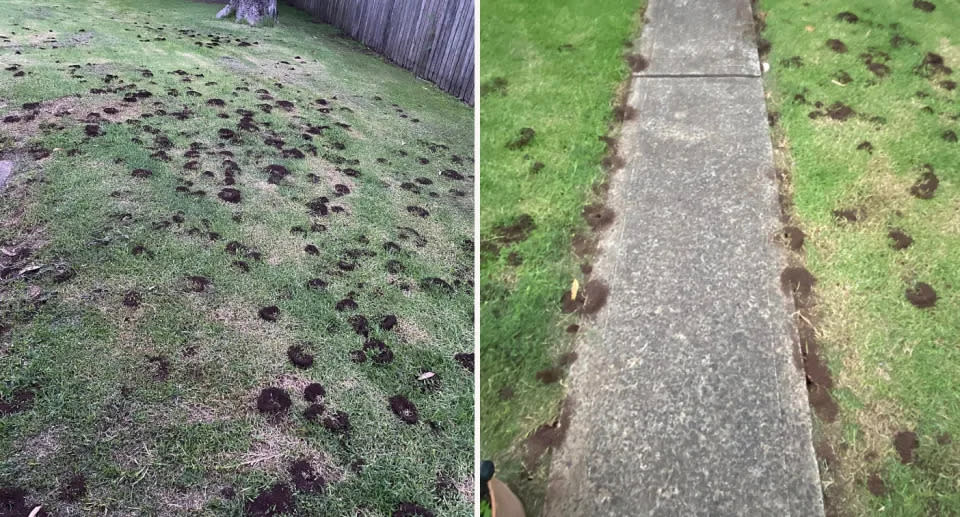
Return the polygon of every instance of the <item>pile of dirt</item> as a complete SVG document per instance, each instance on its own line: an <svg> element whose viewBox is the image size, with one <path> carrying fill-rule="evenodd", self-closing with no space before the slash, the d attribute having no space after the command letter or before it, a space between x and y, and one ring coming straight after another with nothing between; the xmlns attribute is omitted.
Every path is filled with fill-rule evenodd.
<svg viewBox="0 0 960 517"><path fill-rule="evenodd" d="M413 424L417 423L419 418L417 409L415 405L405 397L401 395L396 395L389 398L389 406L391 410L399 419L408 424Z"/></svg>
<svg viewBox="0 0 960 517"><path fill-rule="evenodd" d="M282 388L274 387L269 387L262 390L257 399L257 408L261 413L272 414L274 415L282 413L289 409L292 402L288 394Z"/></svg>
<svg viewBox="0 0 960 517"><path fill-rule="evenodd" d="M919 308L928 308L932 307L936 304L937 298L936 292L934 290L928 283L920 282L913 287L907 289L905 294L910 303Z"/></svg>
<svg viewBox="0 0 960 517"><path fill-rule="evenodd" d="M291 488L286 483L277 483L261 492L252 500L247 503L244 508L244 514L253 517L270 517L283 514L292 513L295 509L295 505Z"/></svg>

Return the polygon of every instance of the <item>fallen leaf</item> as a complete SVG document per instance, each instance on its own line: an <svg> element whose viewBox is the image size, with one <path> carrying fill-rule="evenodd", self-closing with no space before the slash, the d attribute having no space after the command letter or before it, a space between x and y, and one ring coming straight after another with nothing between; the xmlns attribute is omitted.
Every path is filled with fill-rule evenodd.
<svg viewBox="0 0 960 517"><path fill-rule="evenodd" d="M815 27L810 25L807 25L805 28L805 29L807 32L811 32L815 31Z"/></svg>
<svg viewBox="0 0 960 517"><path fill-rule="evenodd" d="M435 376L435 372L426 372L418 376L418 380L425 380L431 378Z"/></svg>
<svg viewBox="0 0 960 517"><path fill-rule="evenodd" d="M577 279L573 279L572 285L571 288L571 300L576 300L579 288L579 283Z"/></svg>

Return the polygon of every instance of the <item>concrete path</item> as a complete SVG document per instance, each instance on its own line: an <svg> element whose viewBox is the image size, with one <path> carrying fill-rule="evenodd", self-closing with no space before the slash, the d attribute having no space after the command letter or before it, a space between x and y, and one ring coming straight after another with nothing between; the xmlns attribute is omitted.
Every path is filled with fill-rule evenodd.
<svg viewBox="0 0 960 517"><path fill-rule="evenodd" d="M791 301L779 290L779 275L786 261L775 239L780 230L772 153L749 0L650 0L641 48L650 61L649 69L633 78L630 102L639 115L625 125L620 150L628 165L613 177L609 202L619 217L602 244L603 256L594 270L610 284L610 298L592 333L580 343L570 379L573 413L564 445L554 455L544 516L676 516L823 516L823 508L803 374L795 361Z"/></svg>

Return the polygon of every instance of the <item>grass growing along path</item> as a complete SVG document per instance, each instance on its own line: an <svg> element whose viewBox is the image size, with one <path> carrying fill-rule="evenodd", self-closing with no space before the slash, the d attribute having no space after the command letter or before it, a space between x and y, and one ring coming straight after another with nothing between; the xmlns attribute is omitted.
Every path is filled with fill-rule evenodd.
<svg viewBox="0 0 960 517"><path fill-rule="evenodd" d="M0 197L0 508L16 513L40 503L50 515L266 515L273 511L306 515L389 515L422 507L438 515L472 516L473 456L473 265L472 109L295 10L282 8L279 27L251 27L213 18L219 6L187 1L98 0L79 2L4 1L0 25L0 160L15 162L15 172Z"/></svg>
<svg viewBox="0 0 960 517"><path fill-rule="evenodd" d="M581 212L606 174L600 164L607 146L598 138L609 131L617 88L629 73L623 56L636 28L641 2L634 0L513 2L490 0L481 4L481 102L481 243L480 384L481 456L496 461L499 477L511 482L534 516L541 502L546 460L530 470L523 466L523 440L540 426L555 421L565 390L555 375L536 375L556 367L571 346L572 336L565 328L577 319L561 315L560 299L574 277L584 278L572 247L574 235L586 228Z"/></svg>
<svg viewBox="0 0 960 517"><path fill-rule="evenodd" d="M814 335L832 378L830 394L840 410L833 418L829 402L815 402L817 446L828 511L836 515L960 515L960 267L960 129L960 90L955 89L960 67L960 43L957 39L960 5L955 2L836 0L809 3L777 0L760 1L766 26L763 37L770 41L769 110L779 114L774 133L781 165L790 172L795 223L807 234L800 256L816 280L811 313ZM922 309L908 301L907 290L927 283L937 295L935 305ZM910 246L897 250L892 231L901 242Z"/></svg>

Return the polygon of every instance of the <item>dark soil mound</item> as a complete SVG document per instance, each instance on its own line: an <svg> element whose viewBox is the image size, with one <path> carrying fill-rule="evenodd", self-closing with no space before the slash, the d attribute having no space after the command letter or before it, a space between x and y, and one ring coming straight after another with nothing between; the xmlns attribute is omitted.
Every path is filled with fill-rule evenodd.
<svg viewBox="0 0 960 517"><path fill-rule="evenodd" d="M364 343L363 352L372 353L371 358L374 363L379 364L387 364L393 361L394 358L394 354L391 348L381 341L372 337Z"/></svg>
<svg viewBox="0 0 960 517"><path fill-rule="evenodd" d="M406 502L399 504L396 510L392 513L392 517L435 517L435 514L429 510L417 504Z"/></svg>
<svg viewBox="0 0 960 517"><path fill-rule="evenodd" d="M189 283L189 290L196 292L203 292L206 288L212 282L207 278L202 276L196 275L191 275L186 278Z"/></svg>
<svg viewBox="0 0 960 517"><path fill-rule="evenodd" d="M132 290L125 293L122 302L124 306L131 308L138 308L142 301L142 296L137 292Z"/></svg>
<svg viewBox="0 0 960 517"><path fill-rule="evenodd" d="M454 287L442 279L435 277L429 277L421 280L420 283L420 287L425 290L438 291L446 294L450 294L454 292Z"/></svg>
<svg viewBox="0 0 960 517"><path fill-rule="evenodd" d="M409 425L417 423L419 418L416 406L402 395L391 396L389 400L390 408L396 416Z"/></svg>
<svg viewBox="0 0 960 517"><path fill-rule="evenodd" d="M298 491L305 492L322 492L326 483L322 476L314 470L311 464L306 459L301 459L290 464L288 471L291 480Z"/></svg>
<svg viewBox="0 0 960 517"><path fill-rule="evenodd" d="M244 510L244 515L252 517L268 517L293 512L295 507L292 490L286 483L276 483L271 487L263 491L259 494L251 501L246 504Z"/></svg>
<svg viewBox="0 0 960 517"><path fill-rule="evenodd" d="M834 422L839 411L837 404L832 398L826 388L819 385L813 384L809 390L809 400L819 418L824 421L829 423Z"/></svg>
<svg viewBox="0 0 960 517"><path fill-rule="evenodd" d="M919 308L926 308L933 307L938 299L933 287L926 283L921 282L918 283L912 288L907 289L905 294L910 303Z"/></svg>
<svg viewBox="0 0 960 517"><path fill-rule="evenodd" d="M231 203L239 203L241 200L241 193L238 189L232 188L224 188L218 193L218 197L222 200Z"/></svg>
<svg viewBox="0 0 960 517"><path fill-rule="evenodd" d="M914 0L913 7L921 10L925 12L931 12L935 10L936 6L931 2L923 0Z"/></svg>
<svg viewBox="0 0 960 517"><path fill-rule="evenodd" d="M219 138L224 139L232 139L236 137L236 133L232 130L227 128L222 128L218 130L218 134Z"/></svg>
<svg viewBox="0 0 960 517"><path fill-rule="evenodd" d="M600 310L606 303L609 295L609 287L601 280L590 280L583 288L584 299L583 304L581 309L584 314L594 314Z"/></svg>
<svg viewBox="0 0 960 517"><path fill-rule="evenodd" d="M827 113L833 120L845 121L855 114L854 110L848 106L838 101L827 108Z"/></svg>
<svg viewBox="0 0 960 517"><path fill-rule="evenodd" d="M350 430L349 418L348 414L341 411L337 411L333 415L329 415L324 418L322 422L322 425L329 430L336 432L346 432Z"/></svg>
<svg viewBox="0 0 960 517"><path fill-rule="evenodd" d="M309 402L322 402L326 392L324 387L319 383L310 383L304 390L304 399Z"/></svg>
<svg viewBox="0 0 960 517"><path fill-rule="evenodd" d="M939 184L939 178L934 174L932 166L926 165L926 170L910 189L911 194L920 199L931 199Z"/></svg>
<svg viewBox="0 0 960 517"><path fill-rule="evenodd" d="M474 372L475 365L474 360L474 353L461 353L455 354L454 359L456 361L464 368L470 371L471 373Z"/></svg>
<svg viewBox="0 0 960 517"><path fill-rule="evenodd" d="M380 321L380 329L389 331L393 329L397 323L397 318L393 315L387 315Z"/></svg>
<svg viewBox="0 0 960 517"><path fill-rule="evenodd" d="M956 133L952 130L947 130L942 134L942 138L946 141L949 142L954 143L958 141L958 137Z"/></svg>
<svg viewBox="0 0 960 517"><path fill-rule="evenodd" d="M805 268L799 267L789 267L784 269L781 275L781 285L784 290L791 293L800 300L804 300L808 298L812 291L812 287L816 283L816 279Z"/></svg>
<svg viewBox="0 0 960 517"><path fill-rule="evenodd" d="M291 362L296 366L300 368L308 368L312 366L314 361L314 356L304 351L302 345L293 345L288 348L287 355Z"/></svg>
<svg viewBox="0 0 960 517"><path fill-rule="evenodd" d="M605 206L598 204L587 205L583 210L582 214L593 231L599 231L608 227L613 221L615 217L613 210Z"/></svg>
<svg viewBox="0 0 960 517"><path fill-rule="evenodd" d="M460 173L451 169L447 169L440 172L441 176L449 179L456 180L463 180L464 176Z"/></svg>
<svg viewBox="0 0 960 517"><path fill-rule="evenodd" d="M270 306L261 308L258 312L260 318L270 322L274 322L278 320L279 316L279 308L276 306Z"/></svg>
<svg viewBox="0 0 960 517"><path fill-rule="evenodd" d="M526 146L531 142L535 135L535 131L531 128L522 128L518 137L506 144L507 149L518 150Z"/></svg>
<svg viewBox="0 0 960 517"><path fill-rule="evenodd" d="M314 422L323 414L325 410L325 406L323 404L315 403L309 406L303 413L304 418L309 421Z"/></svg>
<svg viewBox="0 0 960 517"><path fill-rule="evenodd" d="M16 487L0 487L0 517L25 517L29 515L35 505L29 504L26 499L27 494L26 490ZM45 516L49 515L46 511L41 510L40 515Z"/></svg>
<svg viewBox="0 0 960 517"><path fill-rule="evenodd" d="M791 250L800 250L804 244L805 234L798 227L788 226L783 229L783 235Z"/></svg>
<svg viewBox="0 0 960 517"><path fill-rule="evenodd" d="M140 168L136 168L131 172L131 176L137 178L149 178L154 173L150 170Z"/></svg>
<svg viewBox="0 0 960 517"><path fill-rule="evenodd" d="M425 209L421 207L417 206L407 206L406 208L408 212L416 216L423 218L429 216L429 212Z"/></svg>
<svg viewBox="0 0 960 517"><path fill-rule="evenodd" d="M70 502L75 502L81 499L86 493L86 482L84 476L81 474L75 474L62 483L60 489L60 499Z"/></svg>
<svg viewBox="0 0 960 517"><path fill-rule="evenodd" d="M911 464L914 460L914 451L919 445L918 437L913 431L899 431L894 438L894 445L900 457L901 464Z"/></svg>
<svg viewBox="0 0 960 517"><path fill-rule="evenodd" d="M630 54L626 59L628 64L633 72L641 72L647 69L649 65L648 61L645 57L640 54Z"/></svg>
<svg viewBox="0 0 960 517"><path fill-rule="evenodd" d="M291 400L288 394L282 388L274 387L270 387L262 390L257 399L257 408L261 413L278 414L287 410L291 404Z"/></svg>
<svg viewBox="0 0 960 517"><path fill-rule="evenodd" d="M904 249L908 247L913 243L913 239L908 235L899 229L891 229L887 235L894 241L892 245L893 249L900 250Z"/></svg>
<svg viewBox="0 0 960 517"><path fill-rule="evenodd" d="M851 12L845 12L837 13L836 18L838 21L842 21L853 24L859 22L859 17L855 14Z"/></svg>
<svg viewBox="0 0 960 517"><path fill-rule="evenodd" d="M839 209L833 211L833 214L836 219L840 219L849 222L855 222L862 218L863 214L861 210L857 209Z"/></svg>
<svg viewBox="0 0 960 517"><path fill-rule="evenodd" d="M838 53L846 53L847 49L846 45L841 41L837 39L829 39L826 43L827 47L834 51Z"/></svg>
<svg viewBox="0 0 960 517"><path fill-rule="evenodd" d="M498 236L501 243L506 244L525 241L536 227L532 217L527 214L522 214L509 223L503 224L494 227L494 231Z"/></svg>
<svg viewBox="0 0 960 517"><path fill-rule="evenodd" d="M353 315L348 318L348 322L357 334L360 335L367 336L369 333L369 328L368 321L365 316L361 315Z"/></svg>
<svg viewBox="0 0 960 517"><path fill-rule="evenodd" d="M312 244L309 244L304 247L304 251L308 254L311 255L316 256L320 254L320 250L316 246Z"/></svg>
<svg viewBox="0 0 960 517"><path fill-rule="evenodd" d="M869 476L867 483L867 487L871 494L878 497L881 497L887 494L887 489L883 480L878 473L874 473Z"/></svg>
<svg viewBox="0 0 960 517"><path fill-rule="evenodd" d="M537 380L544 384L550 384L554 383L558 381L562 378L563 372L561 368L551 367L537 372L535 376Z"/></svg>
<svg viewBox="0 0 960 517"><path fill-rule="evenodd" d="M345 298L337 302L335 308L336 310L341 312L346 311L356 310L358 308L358 304L353 300L349 298Z"/></svg>

